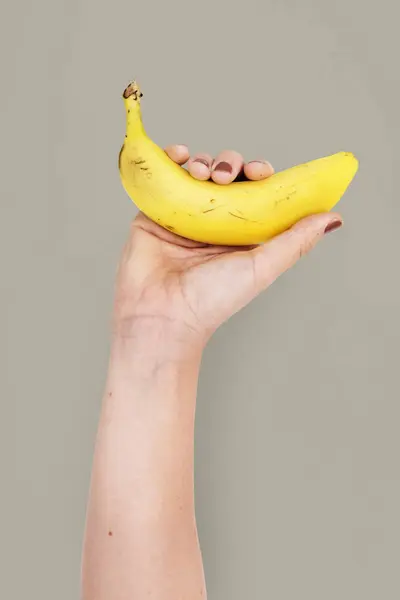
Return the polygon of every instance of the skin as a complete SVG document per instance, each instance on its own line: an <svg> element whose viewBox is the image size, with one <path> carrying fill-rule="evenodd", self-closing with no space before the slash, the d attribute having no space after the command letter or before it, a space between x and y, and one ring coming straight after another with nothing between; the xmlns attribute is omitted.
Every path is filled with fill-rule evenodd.
<svg viewBox="0 0 400 600"><path fill-rule="evenodd" d="M210 337L220 325L270 285L323 238L325 231L335 230L343 223L339 214L327 213L307 218L263 246L248 248L213 247L183 239L161 228L140 214L134 219L119 265L116 284L110 357L95 450L83 549L82 572L82 600L205 600L206 589L195 518L193 460L196 391L202 353ZM225 185L238 178L257 180L271 176L274 168L266 161L253 161L246 164L237 152L225 151L214 159L205 153L191 157L186 146L176 145L165 149L169 156L180 165L185 165L193 177Z"/></svg>

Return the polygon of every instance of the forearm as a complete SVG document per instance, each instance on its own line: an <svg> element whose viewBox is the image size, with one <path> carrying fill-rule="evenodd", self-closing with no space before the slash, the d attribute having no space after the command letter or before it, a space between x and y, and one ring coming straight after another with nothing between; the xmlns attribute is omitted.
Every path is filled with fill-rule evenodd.
<svg viewBox="0 0 400 600"><path fill-rule="evenodd" d="M148 328L129 339L116 338L113 344L95 451L83 559L83 600L121 600L153 597L161 600L205 598L204 578L195 522L193 480L193 449L195 406L200 352L177 342L176 334L168 340L168 332Z"/></svg>

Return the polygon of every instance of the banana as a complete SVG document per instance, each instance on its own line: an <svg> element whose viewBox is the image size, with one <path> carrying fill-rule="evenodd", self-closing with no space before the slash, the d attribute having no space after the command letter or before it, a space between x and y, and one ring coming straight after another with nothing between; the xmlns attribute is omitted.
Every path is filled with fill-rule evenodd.
<svg viewBox="0 0 400 600"><path fill-rule="evenodd" d="M315 213L330 211L344 194L358 169L358 161L351 152L341 152L281 171L262 181L239 181L223 186L210 181L199 181L192 177L187 170L173 162L164 151L147 136L142 121L140 104L142 95L138 84L134 81L128 85L123 94L126 113L126 136L119 155L119 169L123 187L131 199L146 216L164 228L191 240L216 245L245 246L262 243L287 229L302 218Z"/></svg>

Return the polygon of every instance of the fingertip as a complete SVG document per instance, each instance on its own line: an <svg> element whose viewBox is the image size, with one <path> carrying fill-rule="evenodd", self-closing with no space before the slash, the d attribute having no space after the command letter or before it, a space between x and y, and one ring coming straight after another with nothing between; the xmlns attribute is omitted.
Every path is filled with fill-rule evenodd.
<svg viewBox="0 0 400 600"><path fill-rule="evenodd" d="M199 180L207 180L210 178L212 159L210 155L204 153L200 154L197 154L190 159L188 165L188 170L191 175L195 178Z"/></svg>
<svg viewBox="0 0 400 600"><path fill-rule="evenodd" d="M188 167L188 170L191 175L196 179L203 181L208 180L210 177L210 171L209 167L202 163L197 161L193 161Z"/></svg>
<svg viewBox="0 0 400 600"><path fill-rule="evenodd" d="M225 185L233 182L238 176L242 170L243 166L243 157L238 152L230 150L225 150L218 155L215 159L211 171L211 177L215 183Z"/></svg>
<svg viewBox="0 0 400 600"><path fill-rule="evenodd" d="M220 163L216 168L211 171L211 177L215 183L217 183L221 185L225 185L233 182L235 178L235 174L234 174L231 166L227 163Z"/></svg>
<svg viewBox="0 0 400 600"><path fill-rule="evenodd" d="M190 155L189 150L187 146L183 144L178 144L174 145L171 145L165 148L166 154L175 162L180 165L185 164L188 160Z"/></svg>
<svg viewBox="0 0 400 600"><path fill-rule="evenodd" d="M336 228L341 226L343 222L342 216L338 213L332 213L329 212L325 213L320 213L308 216L302 219L295 224L292 228L292 230L302 232L307 232L324 233L326 229L333 226L333 224L337 224Z"/></svg>
<svg viewBox="0 0 400 600"><path fill-rule="evenodd" d="M246 177L250 180L256 181L265 179L273 175L275 171L272 165L268 161L260 160L255 160L247 163L244 167L244 172Z"/></svg>

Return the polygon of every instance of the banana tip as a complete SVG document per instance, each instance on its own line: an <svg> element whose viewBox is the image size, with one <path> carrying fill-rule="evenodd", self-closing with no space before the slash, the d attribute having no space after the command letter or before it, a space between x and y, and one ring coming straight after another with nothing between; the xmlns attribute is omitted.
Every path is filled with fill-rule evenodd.
<svg viewBox="0 0 400 600"><path fill-rule="evenodd" d="M343 151L338 153L338 155L343 157L346 159L346 163L348 167L354 170L354 173L358 171L359 165L359 161L357 157L356 157L354 153L347 151Z"/></svg>
<svg viewBox="0 0 400 600"><path fill-rule="evenodd" d="M345 156L352 160L353 160L358 163L358 159L357 158L353 152L345 151L343 153L344 157Z"/></svg>

